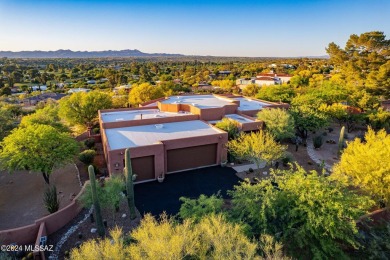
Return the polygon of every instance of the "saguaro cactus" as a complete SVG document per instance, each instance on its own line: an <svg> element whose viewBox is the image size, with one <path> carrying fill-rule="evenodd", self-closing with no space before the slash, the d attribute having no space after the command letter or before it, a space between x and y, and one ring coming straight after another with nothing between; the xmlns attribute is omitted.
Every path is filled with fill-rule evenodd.
<svg viewBox="0 0 390 260"><path fill-rule="evenodd" d="M130 219L134 219L137 217L136 216L134 197L134 196L133 175L131 163L130 154L130 150L128 147L125 152L125 164L124 173L126 180L127 199L130 213Z"/></svg>
<svg viewBox="0 0 390 260"><path fill-rule="evenodd" d="M105 229L103 223L100 206L97 193L96 186L96 180L93 166L91 164L88 168L89 175L91 188L92 192L92 196L95 214L95 217L97 225L97 229L98 233L100 236L104 236L105 234Z"/></svg>
<svg viewBox="0 0 390 260"><path fill-rule="evenodd" d="M339 141L338 146L338 155L341 155L341 151L343 147L344 139L344 135L345 127L343 126L340 131Z"/></svg>

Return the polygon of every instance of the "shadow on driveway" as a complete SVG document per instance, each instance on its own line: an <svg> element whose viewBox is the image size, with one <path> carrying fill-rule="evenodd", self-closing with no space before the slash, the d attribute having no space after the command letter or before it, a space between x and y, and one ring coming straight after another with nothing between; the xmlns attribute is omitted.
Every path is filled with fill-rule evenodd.
<svg viewBox="0 0 390 260"><path fill-rule="evenodd" d="M179 198L183 196L191 198L198 198L201 194L210 195L215 194L219 191L221 191L221 195L225 198L227 197L226 190L232 190L234 185L238 184L240 179L235 175L236 171L231 168L225 167L215 166L211 167L171 174L167 174L163 183L151 182L135 185L135 201L137 209L139 210L141 214L150 213L155 216L157 216L165 211L168 215L174 215L178 213L181 205Z"/></svg>

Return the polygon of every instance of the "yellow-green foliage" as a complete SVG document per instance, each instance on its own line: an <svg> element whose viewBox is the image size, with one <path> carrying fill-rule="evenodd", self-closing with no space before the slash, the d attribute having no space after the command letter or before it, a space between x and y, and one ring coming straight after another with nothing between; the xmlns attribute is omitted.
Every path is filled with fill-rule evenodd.
<svg viewBox="0 0 390 260"><path fill-rule="evenodd" d="M131 259L138 260L149 259L153 260L162 259L182 259L183 257L196 254L198 243L196 235L192 230L192 221L186 221L180 225L174 225L173 220L164 215L159 222L149 215L146 215L138 228L131 233L131 237L137 241L136 243L130 245L129 249L130 251Z"/></svg>
<svg viewBox="0 0 390 260"><path fill-rule="evenodd" d="M344 181L354 186L358 187L367 192L378 201L383 200L387 205L390 200L390 136L383 130L376 133L371 129L369 129L365 137L366 143L364 143L358 138L351 142L349 142L347 147L343 152L340 162L334 167L334 172L332 175L334 179Z"/></svg>
<svg viewBox="0 0 390 260"><path fill-rule="evenodd" d="M215 126L227 132L229 140L232 139L234 139L239 134L239 130L240 126L238 122L229 118L223 118L221 121L217 122Z"/></svg>
<svg viewBox="0 0 390 260"><path fill-rule="evenodd" d="M252 132L248 134L241 134L237 139L229 141L228 146L231 153L235 155L235 157L247 160L256 163L258 169L261 161L265 161L269 163L282 157L283 154L286 149L286 147L282 145L275 141L270 133L262 131L257 132Z"/></svg>
<svg viewBox="0 0 390 260"><path fill-rule="evenodd" d="M150 260L199 259L260 259L256 254L257 245L249 240L242 232L241 226L234 224L228 223L224 217L220 215L213 215L203 218L199 223L195 223L191 220L186 220L181 224L177 223L172 219L163 214L159 222L150 215L146 215L142 221L139 227L132 231L130 235L133 242L128 245L124 244L121 230L115 229L110 233L111 237L104 240L91 240L81 245L79 249L73 249L70 258L75 260L116 259Z"/></svg>
<svg viewBox="0 0 390 260"><path fill-rule="evenodd" d="M164 95L162 88L158 86L154 86L149 83L143 83L139 85L135 84L134 84L129 94L129 103L136 106L142 103L155 99L165 96Z"/></svg>
<svg viewBox="0 0 390 260"><path fill-rule="evenodd" d="M108 259L113 260L118 260L129 259L129 255L124 245L122 234L122 230L118 228L115 228L109 232L111 237L110 239L106 238L107 239L90 240L86 242L81 245L80 249L74 249L72 250L70 259L77 260L104 260Z"/></svg>
<svg viewBox="0 0 390 260"><path fill-rule="evenodd" d="M278 108L272 109L263 109L257 114L257 118L265 123L266 129L276 137L279 140L292 137L295 135L294 120L293 118L286 110Z"/></svg>

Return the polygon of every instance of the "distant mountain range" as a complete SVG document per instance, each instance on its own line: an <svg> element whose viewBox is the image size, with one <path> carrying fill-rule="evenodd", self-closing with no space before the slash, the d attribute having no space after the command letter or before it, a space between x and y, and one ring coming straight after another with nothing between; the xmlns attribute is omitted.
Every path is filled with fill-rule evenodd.
<svg viewBox="0 0 390 260"><path fill-rule="evenodd" d="M0 51L0 57L15 58L97 58L120 57L180 57L185 56L180 54L154 53L145 53L135 49L133 50L121 50L117 51L113 50L101 51L82 51L62 50L63 49L55 51L22 51L18 52L6 51Z"/></svg>
<svg viewBox="0 0 390 260"><path fill-rule="evenodd" d="M189 55L178 54L158 53L145 53L140 51L136 49L132 50L129 49L125 50L117 50L95 51L80 51L64 50L60 49L55 51L21 51L17 52L7 51L0 51L0 58L4 57L11 58L115 58L138 57L199 57L220 58L224 58L221 56L211 56ZM314 58L327 59L330 57L327 54L322 56L308 56L288 57L283 58ZM282 58L284 57L250 57L253 58ZM246 58L244 57L224 57L227 58Z"/></svg>

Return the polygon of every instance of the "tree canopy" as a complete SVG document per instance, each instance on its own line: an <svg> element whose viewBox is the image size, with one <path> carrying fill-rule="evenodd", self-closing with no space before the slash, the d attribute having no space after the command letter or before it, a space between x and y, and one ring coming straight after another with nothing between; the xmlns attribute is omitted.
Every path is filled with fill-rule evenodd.
<svg viewBox="0 0 390 260"><path fill-rule="evenodd" d="M217 122L215 126L227 132L229 140L233 139L238 136L240 130L239 127L240 127L238 122L233 120L229 118L223 118L221 121Z"/></svg>
<svg viewBox="0 0 390 260"><path fill-rule="evenodd" d="M61 99L59 104L59 115L72 125L81 125L89 127L97 120L98 116L98 110L112 108L112 100L110 95L103 92L97 91L92 91L87 93L83 92L78 92L68 96Z"/></svg>
<svg viewBox="0 0 390 260"><path fill-rule="evenodd" d="M129 95L129 103L134 106L136 106L142 103L155 99L159 98L164 96L163 90L158 86L154 86L149 83L144 83L137 85L133 85Z"/></svg>
<svg viewBox="0 0 390 260"><path fill-rule="evenodd" d="M345 83L349 88L356 90L366 88L366 90L377 95L383 95L389 97L390 93L389 87L390 65L388 58L390 54L390 40L387 40L384 32L376 31L372 31L358 35L352 34L346 44L344 49L341 48L333 42L328 45L327 52L330 56L330 60L335 66L340 76L341 81Z"/></svg>
<svg viewBox="0 0 390 260"><path fill-rule="evenodd" d="M67 134L59 131L55 128L48 125L34 124L21 128L14 129L0 144L2 148L0 152L0 167L11 172L17 170L27 170L41 173L46 183L49 184L49 178L54 169L72 161L74 156L78 151L79 147L76 141Z"/></svg>
<svg viewBox="0 0 390 260"><path fill-rule="evenodd" d="M235 187L231 194L233 198L233 214L237 221L246 223L251 229L254 235L265 233L278 237L281 242L287 246L287 250L293 255L310 259L325 259L345 256L342 249L346 246L357 247L356 236L358 231L354 220L366 211L371 204L368 198L346 188L337 182L333 182L328 178L314 172L306 172L303 168L299 168L283 171L276 171L271 173L271 178L263 179L258 183L253 185L248 182L243 182Z"/></svg>
<svg viewBox="0 0 390 260"><path fill-rule="evenodd" d="M246 160L256 164L258 169L259 169L261 162L264 161L267 163L277 160L282 157L283 154L286 149L286 147L280 144L274 140L273 136L269 133L262 130L258 132L253 132L246 134L242 134L236 139L232 140L228 142L228 149L235 157Z"/></svg>
<svg viewBox="0 0 390 260"><path fill-rule="evenodd" d="M378 203L389 204L390 200L390 136L383 130L376 133L371 129L369 129L365 136L365 141L364 142L358 138L348 143L341 156L340 162L335 165L333 171L332 178L338 181L344 182L354 187L358 187L372 196Z"/></svg>
<svg viewBox="0 0 390 260"><path fill-rule="evenodd" d="M99 241L93 240L87 241L78 248L72 250L70 259L76 260L103 259L132 259L139 260L192 259L253 259L259 256L256 253L257 245L249 240L243 233L240 225L227 222L223 216L219 215L211 215L204 218L199 222L195 223L190 219L185 220L181 225L165 215L158 221L150 215L145 215L139 226L130 233L130 237L133 242L128 245L123 241L123 233L118 228L110 232L113 242L108 238Z"/></svg>
<svg viewBox="0 0 390 260"><path fill-rule="evenodd" d="M324 126L328 124L328 118L324 113L309 107L309 106L304 105L300 106L292 107L289 111L294 119L296 129L299 134L302 138L307 138L308 134L308 131L315 131Z"/></svg>
<svg viewBox="0 0 390 260"><path fill-rule="evenodd" d="M281 140L287 138L293 137L295 135L294 120L293 118L286 110L278 108L271 109L263 109L257 114L257 118L265 123L266 130L270 132L277 140Z"/></svg>

